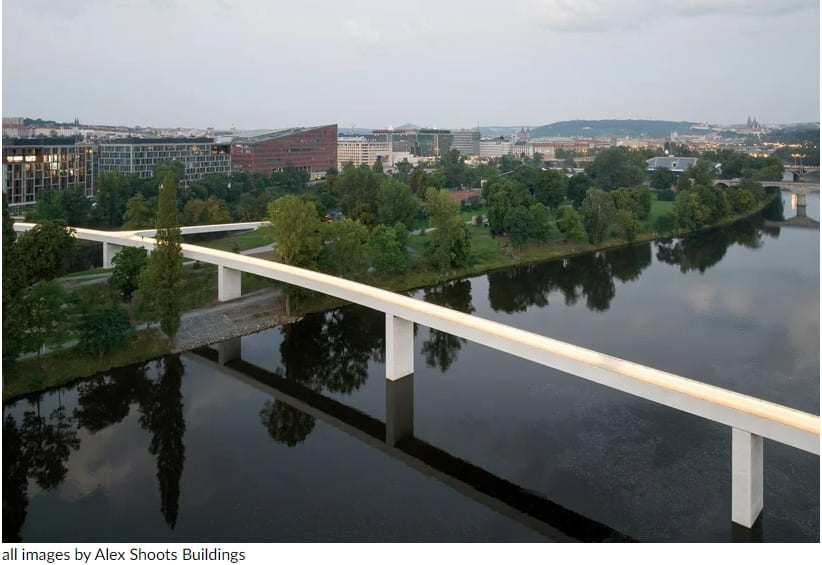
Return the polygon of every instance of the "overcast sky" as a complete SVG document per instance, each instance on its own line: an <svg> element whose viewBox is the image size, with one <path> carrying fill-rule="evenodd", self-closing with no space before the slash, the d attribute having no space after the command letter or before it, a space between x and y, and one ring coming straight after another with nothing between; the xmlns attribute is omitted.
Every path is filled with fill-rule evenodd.
<svg viewBox="0 0 822 565"><path fill-rule="evenodd" d="M566 119L639 118L739 123L754 115L764 124L820 120L820 9L818 0L478 0L463 1L150 0L2 0L2 114L91 123L166 127L269 128L339 123L341 127L385 127L410 122L423 126L540 125Z"/></svg>

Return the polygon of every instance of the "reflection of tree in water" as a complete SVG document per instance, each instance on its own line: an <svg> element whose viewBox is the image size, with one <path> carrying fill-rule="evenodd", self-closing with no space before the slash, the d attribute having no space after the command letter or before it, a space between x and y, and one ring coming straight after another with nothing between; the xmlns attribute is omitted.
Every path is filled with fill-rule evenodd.
<svg viewBox="0 0 822 565"><path fill-rule="evenodd" d="M123 420L130 413L130 405L135 402L145 402L146 396L150 389L150 382L146 376L147 363L121 369L117 369L108 374L96 376L77 385L78 397L78 402L73 414L78 420L78 426L86 429L93 433L102 430Z"/></svg>
<svg viewBox="0 0 822 565"><path fill-rule="evenodd" d="M466 340L448 333L429 328L429 338L423 342L421 350L429 367L439 367L443 373L451 366L456 359L459 351ZM469 280L457 280L439 284L424 291L424 300L428 302L470 314L475 311L472 301L471 290L471 284Z"/></svg>
<svg viewBox="0 0 822 565"><path fill-rule="evenodd" d="M280 370L286 378L318 393L324 391L348 394L360 388L368 379L368 364L371 359L378 360L384 355L384 313L358 306L352 306L320 314L308 315L299 322L281 327L283 338L280 348L282 366ZM267 401L260 413L263 424L276 441L292 447L303 441L314 428L314 418L283 403Z"/></svg>
<svg viewBox="0 0 822 565"><path fill-rule="evenodd" d="M268 431L272 439L289 447L293 447L304 441L314 428L315 424L315 418L308 414L283 402L267 400L260 413L262 423Z"/></svg>
<svg viewBox="0 0 822 565"><path fill-rule="evenodd" d="M650 263L650 245L646 242L610 251L604 253L600 252L497 271L488 274L489 288L489 303L494 310L509 313L524 311L531 306L544 307L548 305L549 292L558 291L563 295L566 305L574 305L580 297L585 297L588 308L597 311L604 311L608 309L615 293L614 278L624 281L635 280Z"/></svg>
<svg viewBox="0 0 822 565"><path fill-rule="evenodd" d="M44 490L54 489L65 479L67 472L66 464L72 450L79 449L79 440L73 418L65 410L58 390L58 405L47 418L41 415L41 393L32 397L37 412L29 410L24 412L20 426L12 415L6 415L3 426L3 542L20 541L20 530L26 517L28 480L33 479Z"/></svg>
<svg viewBox="0 0 822 565"><path fill-rule="evenodd" d="M140 424L153 435L148 451L157 458L157 476L160 489L161 511L168 525L174 530L178 516L179 494L179 484L185 461L185 451L183 441L185 426L181 388L184 367L179 355L173 355L163 358L163 372L157 380L151 383L144 400L140 405Z"/></svg>
<svg viewBox="0 0 822 565"><path fill-rule="evenodd" d="M693 270L703 273L723 259L729 247L735 244L754 249L762 247L762 230L758 227L759 217L753 217L722 228L718 228L696 233L684 238L677 238L661 241L657 244L657 259L662 262L673 265L678 265L681 272L686 273Z"/></svg>

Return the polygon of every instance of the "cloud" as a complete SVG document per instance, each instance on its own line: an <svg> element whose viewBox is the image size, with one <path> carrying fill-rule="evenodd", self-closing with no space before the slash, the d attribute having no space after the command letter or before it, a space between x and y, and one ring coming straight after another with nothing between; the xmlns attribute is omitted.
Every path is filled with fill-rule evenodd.
<svg viewBox="0 0 822 565"><path fill-rule="evenodd" d="M701 17L717 15L756 16L777 16L818 7L817 0L784 0L777 2L770 0L624 0L618 3L611 0L521 0L518 7L521 14L543 27L564 32L587 32L635 29L654 20L675 17Z"/></svg>
<svg viewBox="0 0 822 565"><path fill-rule="evenodd" d="M383 33L370 27L370 23L354 18L348 17L343 19L343 28L347 36L357 42L367 45L377 45L381 43Z"/></svg>

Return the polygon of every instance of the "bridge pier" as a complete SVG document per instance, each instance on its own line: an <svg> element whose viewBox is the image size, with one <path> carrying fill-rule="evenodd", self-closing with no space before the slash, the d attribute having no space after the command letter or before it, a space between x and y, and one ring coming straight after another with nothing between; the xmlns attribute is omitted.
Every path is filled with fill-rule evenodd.
<svg viewBox="0 0 822 565"><path fill-rule="evenodd" d="M103 242L103 268L112 268L112 258L123 249L123 246L121 245L111 243Z"/></svg>
<svg viewBox="0 0 822 565"><path fill-rule="evenodd" d="M413 373L414 343L413 322L396 317L386 311L386 332L385 336L386 352L386 379L393 381L398 380Z"/></svg>
<svg viewBox="0 0 822 565"><path fill-rule="evenodd" d="M732 522L751 529L763 509L763 437L733 427L732 432Z"/></svg>
<svg viewBox="0 0 822 565"><path fill-rule="evenodd" d="M218 301L226 301L241 297L241 271L218 265Z"/></svg>
<svg viewBox="0 0 822 565"><path fill-rule="evenodd" d="M218 350L218 361L221 366L231 361L240 360L242 356L241 337L236 337L229 340L219 343L217 348Z"/></svg>
<svg viewBox="0 0 822 565"><path fill-rule="evenodd" d="M404 438L413 436L414 426L413 375L408 375L398 380L386 380L386 445L393 446Z"/></svg>

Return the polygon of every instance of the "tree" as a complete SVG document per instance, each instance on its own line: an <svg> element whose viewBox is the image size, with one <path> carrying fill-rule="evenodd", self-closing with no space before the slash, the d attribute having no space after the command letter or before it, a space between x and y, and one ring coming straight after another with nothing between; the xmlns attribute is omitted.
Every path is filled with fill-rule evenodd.
<svg viewBox="0 0 822 565"><path fill-rule="evenodd" d="M600 243L604 239L610 225L614 218L615 212L615 208L612 197L604 191L597 189L589 189L586 197L581 206L580 210L582 214L586 231L590 242L594 244Z"/></svg>
<svg viewBox="0 0 822 565"><path fill-rule="evenodd" d="M118 171L111 172L105 171L100 173L96 180L97 190L96 198L97 206L95 213L98 223L105 227L116 227L120 225L124 214L127 200L125 182L122 174Z"/></svg>
<svg viewBox="0 0 822 565"><path fill-rule="evenodd" d="M63 306L68 302L68 295L58 283L51 281L41 281L26 290L22 298L22 310L24 317L24 324L23 351L37 351L39 356L40 351L47 341L61 342L66 334L64 325L65 317Z"/></svg>
<svg viewBox="0 0 822 565"><path fill-rule="evenodd" d="M432 233L426 252L432 264L442 269L462 266L467 262L470 252L470 233L467 227L459 215L459 203L450 197L448 190L442 189L436 190L432 189L426 192L426 198L423 206L431 225L435 229Z"/></svg>
<svg viewBox="0 0 822 565"><path fill-rule="evenodd" d="M620 235L625 239L629 241L633 241L638 233L640 225L638 220L633 212L629 210L621 209L616 211L615 217L617 229Z"/></svg>
<svg viewBox="0 0 822 565"><path fill-rule="evenodd" d="M676 231L678 227L677 216L672 212L669 212L657 217L654 222L654 230L661 234L670 234Z"/></svg>
<svg viewBox="0 0 822 565"><path fill-rule="evenodd" d="M586 174L583 173L574 175L568 179L567 196L572 202L574 208L578 210L582 202L585 198L588 189L594 185L593 180Z"/></svg>
<svg viewBox="0 0 822 565"><path fill-rule="evenodd" d="M565 241L574 241L581 242L587 240L587 234L586 234L582 215L576 210L572 208L564 208L557 222L558 229L563 234Z"/></svg>
<svg viewBox="0 0 822 565"><path fill-rule="evenodd" d="M398 221L409 227L418 213L419 202L413 196L410 186L395 179L386 176L381 181L377 190L376 201L376 223L386 225L393 225Z"/></svg>
<svg viewBox="0 0 822 565"><path fill-rule="evenodd" d="M537 201L546 206L554 210L565 200L568 188L568 177L560 171L554 169L550 169L546 171L539 171L536 181L534 191L534 196Z"/></svg>
<svg viewBox="0 0 822 565"><path fill-rule="evenodd" d="M650 175L650 186L656 190L664 190L676 185L678 179L676 173L665 167L657 167Z"/></svg>
<svg viewBox="0 0 822 565"><path fill-rule="evenodd" d="M384 174L384 171L382 161L382 157L378 156L373 165L372 169L375 174L382 175Z"/></svg>
<svg viewBox="0 0 822 565"><path fill-rule="evenodd" d="M131 328L129 316L125 310L115 305L111 305L101 308L93 309L81 316L77 329L79 333L79 346L87 352L92 354L96 353L101 358L106 353L123 343Z"/></svg>
<svg viewBox="0 0 822 565"><path fill-rule="evenodd" d="M154 308L160 319L161 330L173 341L179 328L181 308L181 290L183 270L182 263L181 237L177 212L177 200L176 195L177 179L172 171L168 171L162 183L158 203L157 232L155 238L155 247L149 256L140 284L140 294L144 293L148 301Z"/></svg>
<svg viewBox="0 0 822 565"><path fill-rule="evenodd" d="M740 214L754 209L757 205L757 200L749 191L737 188L730 188L726 193L730 207L734 214Z"/></svg>
<svg viewBox="0 0 822 565"><path fill-rule="evenodd" d="M610 147L599 152L592 163L586 168L586 172L600 188L606 191L610 191L620 187L634 186L642 183L645 177L645 173L641 165L642 159L640 154L633 155L626 147Z"/></svg>
<svg viewBox="0 0 822 565"><path fill-rule="evenodd" d="M24 266L27 284L32 284L41 280L50 280L64 273L71 257L75 242L74 231L62 224L54 221L43 221L19 236L15 243L19 257L24 258Z"/></svg>
<svg viewBox="0 0 822 565"><path fill-rule="evenodd" d="M541 242L547 241L551 237L552 225L548 210L545 206L540 203L535 203L528 209L529 215L528 221L529 223L529 237Z"/></svg>
<svg viewBox="0 0 822 565"><path fill-rule="evenodd" d="M320 219L315 208L310 202L306 202L293 195L288 195L268 204L268 218L270 223L267 229L277 243L277 250L283 262L287 264L302 267L309 267L313 265L322 246L320 236Z"/></svg>
<svg viewBox="0 0 822 565"><path fill-rule="evenodd" d="M130 303L134 292L139 288L141 274L147 263L147 253L146 249L139 247L125 247L112 258L113 269L112 274L108 281L109 286L119 291L123 299Z"/></svg>
<svg viewBox="0 0 822 565"><path fill-rule="evenodd" d="M371 259L371 263L377 271L398 274L407 272L409 265L408 252L406 248L407 232L405 226L401 224L391 227L379 224L373 228L368 241L368 254Z"/></svg>
<svg viewBox="0 0 822 565"><path fill-rule="evenodd" d="M338 221L322 224L321 229L321 234L324 245L319 257L320 263L327 272L332 272L341 277L354 276L360 275L365 268L365 245L368 235L367 228L354 219L346 218Z"/></svg>
<svg viewBox="0 0 822 565"><path fill-rule="evenodd" d="M686 190L682 191L678 191L673 209L679 225L684 228L691 230L699 229L707 223L710 211L701 200L699 194L693 190Z"/></svg>
<svg viewBox="0 0 822 565"><path fill-rule="evenodd" d="M195 199L190 200L183 206L182 223L185 225L203 225L227 223L231 223L231 215L224 200L217 200L214 196L210 196L207 200Z"/></svg>
<svg viewBox="0 0 822 565"><path fill-rule="evenodd" d="M511 245L518 252L529 238L529 218L528 209L523 206L510 207L506 214L504 228L508 234Z"/></svg>
<svg viewBox="0 0 822 565"><path fill-rule="evenodd" d="M142 193L138 193L127 201L126 210L123 216L123 228L131 230L149 227L152 225L155 213L151 206Z"/></svg>
<svg viewBox="0 0 822 565"><path fill-rule="evenodd" d="M20 299L27 285L27 279L25 265L18 253L18 247L16 243L16 235L13 228L13 221L9 213L6 193L4 190L3 195L2 256L2 345L3 367L8 368L14 363L22 349L22 341L23 333L22 318L23 312Z"/></svg>

